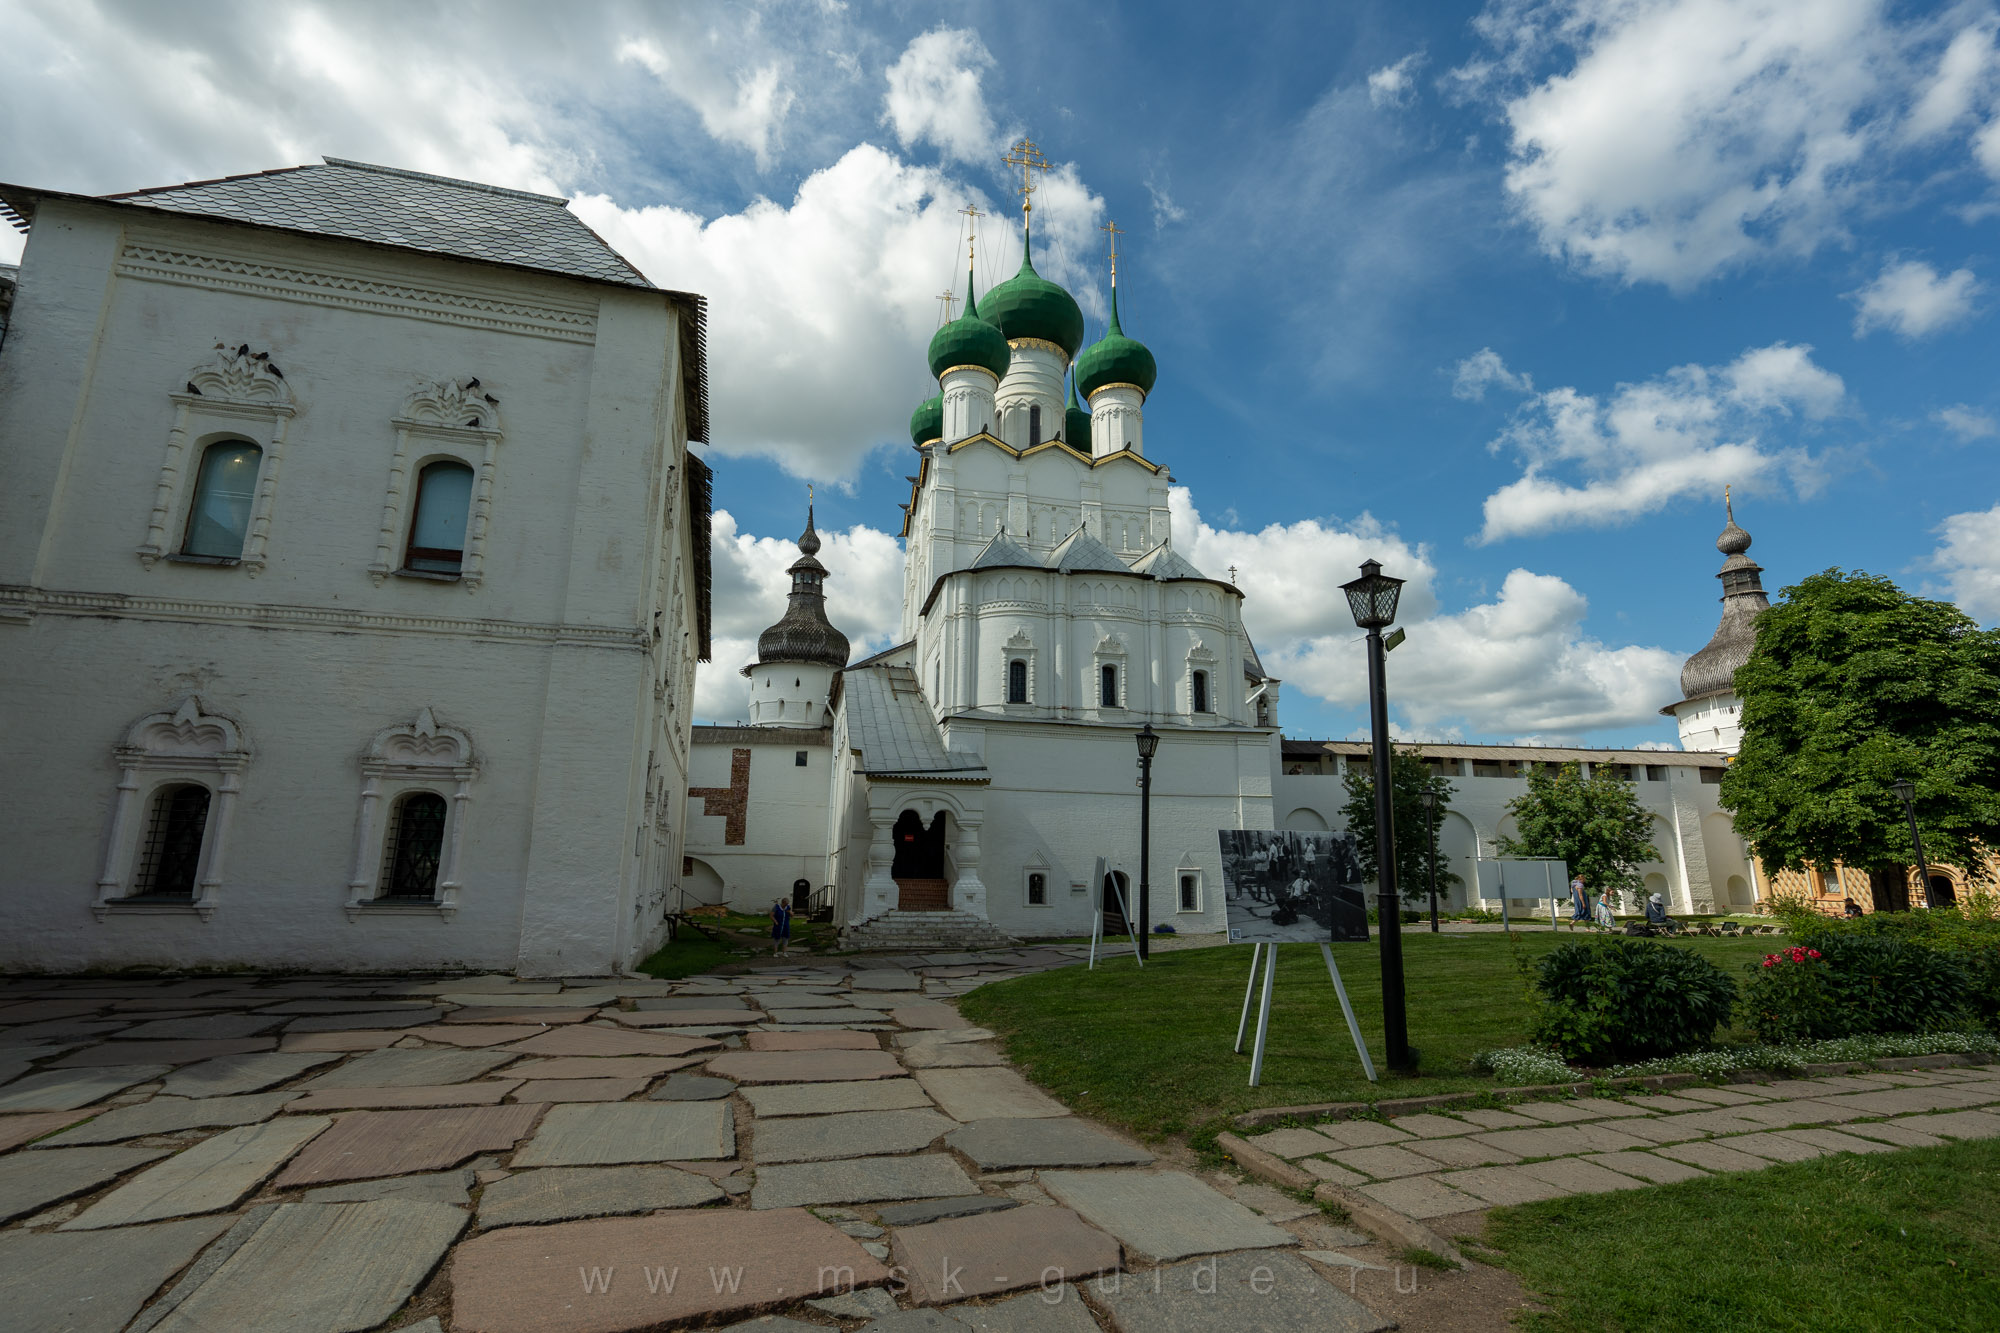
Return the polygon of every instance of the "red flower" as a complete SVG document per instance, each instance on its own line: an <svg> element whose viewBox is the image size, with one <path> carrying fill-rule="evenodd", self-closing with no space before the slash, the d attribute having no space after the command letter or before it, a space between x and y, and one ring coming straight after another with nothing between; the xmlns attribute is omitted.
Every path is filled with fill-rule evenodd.
<svg viewBox="0 0 2000 1333"><path fill-rule="evenodd" d="M1818 959L1822 956L1818 950L1810 950L1810 956L1815 959Z"/></svg>

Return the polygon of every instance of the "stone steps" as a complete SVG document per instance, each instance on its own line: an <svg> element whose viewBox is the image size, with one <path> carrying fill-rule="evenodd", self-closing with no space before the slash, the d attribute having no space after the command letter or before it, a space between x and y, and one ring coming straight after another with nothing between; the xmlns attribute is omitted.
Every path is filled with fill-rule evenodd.
<svg viewBox="0 0 2000 1333"><path fill-rule="evenodd" d="M1019 941L1001 931L986 919L967 912L953 910L916 912L892 911L857 926L849 926L841 935L842 947L852 949L954 949L1015 946Z"/></svg>

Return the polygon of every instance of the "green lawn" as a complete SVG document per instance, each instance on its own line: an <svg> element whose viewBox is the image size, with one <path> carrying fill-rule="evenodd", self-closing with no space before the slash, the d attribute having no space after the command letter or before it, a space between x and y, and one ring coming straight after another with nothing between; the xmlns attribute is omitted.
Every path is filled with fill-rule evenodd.
<svg viewBox="0 0 2000 1333"><path fill-rule="evenodd" d="M744 961L737 947L723 942L710 940L693 929L683 928L675 938L638 965L638 970L659 979L672 980L700 974L727 963Z"/></svg>
<svg viewBox="0 0 2000 1333"><path fill-rule="evenodd" d="M1249 1056L1231 1053L1252 952L1241 945L1156 954L1142 972L1131 957L1116 958L1092 971L1075 966L979 987L960 1002L967 1017L1002 1034L1006 1051L1032 1079L1080 1110L1144 1134L1184 1133L1219 1115L1268 1106L1423 1095L1492 1087L1492 1080L1468 1068L1476 1052L1523 1043L1528 1005L1506 934L1437 935L1423 932L1403 935L1410 1038L1423 1057L1418 1076L1365 1081L1316 946L1281 946L1263 1083L1248 1088ZM1382 1059L1379 961L1374 945L1335 948L1372 1056ZM1772 937L1714 938L1680 941L1736 974L1775 947ZM1574 936L1544 929L1513 932L1514 945L1533 957Z"/></svg>
<svg viewBox="0 0 2000 1333"><path fill-rule="evenodd" d="M1657 1188L1554 1200L1490 1213L1485 1240L1551 1313L1523 1316L1522 1327L1536 1333L1738 1333L1744 1330L1856 1333L1898 1329L1990 1331L2000 1326L2000 1143L1989 1140L1863 1156L1841 1155Z"/></svg>

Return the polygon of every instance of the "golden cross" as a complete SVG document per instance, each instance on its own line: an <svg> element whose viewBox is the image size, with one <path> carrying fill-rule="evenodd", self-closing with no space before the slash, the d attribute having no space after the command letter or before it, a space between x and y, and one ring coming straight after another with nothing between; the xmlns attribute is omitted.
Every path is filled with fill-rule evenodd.
<svg viewBox="0 0 2000 1333"><path fill-rule="evenodd" d="M1107 223L1099 229L1105 231L1109 234L1111 283L1115 288L1117 271L1117 237L1122 234L1122 229L1118 228L1113 220L1107 220Z"/></svg>
<svg viewBox="0 0 2000 1333"><path fill-rule="evenodd" d="M1023 137L1002 160L1008 165L1018 167L1022 174L1022 184L1019 189L1023 197L1023 214L1032 212L1031 196L1035 189L1033 173L1037 171L1045 173L1051 166L1038 147L1029 139Z"/></svg>
<svg viewBox="0 0 2000 1333"><path fill-rule="evenodd" d="M973 204L969 204L959 212L968 218L968 263L971 268L976 262L976 229L977 219L984 214Z"/></svg>
<svg viewBox="0 0 2000 1333"><path fill-rule="evenodd" d="M944 322L951 323L955 298L955 292L949 289L939 295L937 299L941 300L944 304L945 311Z"/></svg>

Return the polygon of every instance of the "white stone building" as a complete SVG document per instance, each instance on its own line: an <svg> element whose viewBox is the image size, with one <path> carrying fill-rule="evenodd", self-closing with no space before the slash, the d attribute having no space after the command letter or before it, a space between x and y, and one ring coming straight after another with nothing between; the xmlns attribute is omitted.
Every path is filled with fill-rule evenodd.
<svg viewBox="0 0 2000 1333"><path fill-rule="evenodd" d="M341 969L469 967L587 975L627 966L655 945L680 866L693 664L707 651L708 478L686 443L707 438L701 299L655 288L555 199L331 159L326 164L103 198L0 185L0 201L28 238L0 357L0 708L7 720L4 967L245 966Z"/></svg>

